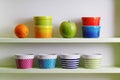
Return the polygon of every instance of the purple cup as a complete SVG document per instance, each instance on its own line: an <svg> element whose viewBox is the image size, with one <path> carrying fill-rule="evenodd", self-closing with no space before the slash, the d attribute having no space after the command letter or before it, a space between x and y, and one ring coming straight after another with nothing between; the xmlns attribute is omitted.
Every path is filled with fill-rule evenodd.
<svg viewBox="0 0 120 80"><path fill-rule="evenodd" d="M64 54L60 55L60 56L62 68L69 69L75 69L79 67L79 63L80 55L78 54Z"/></svg>

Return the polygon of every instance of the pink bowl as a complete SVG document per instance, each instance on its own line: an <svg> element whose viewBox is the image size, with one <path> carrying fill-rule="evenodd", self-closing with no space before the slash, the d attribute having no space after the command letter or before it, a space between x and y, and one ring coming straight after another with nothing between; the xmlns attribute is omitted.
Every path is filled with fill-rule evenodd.
<svg viewBox="0 0 120 80"><path fill-rule="evenodd" d="M21 69L25 69L32 68L33 63L34 55L30 54L17 54L15 55L16 59L16 64L17 68Z"/></svg>
<svg viewBox="0 0 120 80"><path fill-rule="evenodd" d="M17 68L21 69L25 69L32 68L33 63L33 59L16 59L16 64Z"/></svg>

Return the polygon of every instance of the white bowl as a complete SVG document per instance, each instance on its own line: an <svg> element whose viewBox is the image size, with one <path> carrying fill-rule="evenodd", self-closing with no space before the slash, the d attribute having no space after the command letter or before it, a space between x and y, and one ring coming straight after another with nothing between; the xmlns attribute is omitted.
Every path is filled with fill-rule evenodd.
<svg viewBox="0 0 120 80"><path fill-rule="evenodd" d="M78 54L62 54L60 55L59 55L61 59L76 59L80 58L80 55Z"/></svg>
<svg viewBox="0 0 120 80"><path fill-rule="evenodd" d="M34 57L34 55L32 54L17 54L15 55L16 59L33 59Z"/></svg>
<svg viewBox="0 0 120 80"><path fill-rule="evenodd" d="M41 54L37 55L37 58L40 59L56 59L57 57L57 55L55 54Z"/></svg>
<svg viewBox="0 0 120 80"><path fill-rule="evenodd" d="M85 59L101 59L102 57L102 55L100 54L94 54L90 55L82 55L82 58Z"/></svg>

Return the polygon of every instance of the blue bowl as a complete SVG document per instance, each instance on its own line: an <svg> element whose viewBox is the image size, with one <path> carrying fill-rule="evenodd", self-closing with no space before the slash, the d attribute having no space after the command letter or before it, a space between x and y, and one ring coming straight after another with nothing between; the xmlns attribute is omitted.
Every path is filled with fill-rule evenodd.
<svg viewBox="0 0 120 80"><path fill-rule="evenodd" d="M56 59L38 59L39 68L49 69L54 68L55 68L56 63Z"/></svg>
<svg viewBox="0 0 120 80"><path fill-rule="evenodd" d="M102 27L98 26L83 26L82 29L83 37L86 38L99 38L100 34L100 28Z"/></svg>

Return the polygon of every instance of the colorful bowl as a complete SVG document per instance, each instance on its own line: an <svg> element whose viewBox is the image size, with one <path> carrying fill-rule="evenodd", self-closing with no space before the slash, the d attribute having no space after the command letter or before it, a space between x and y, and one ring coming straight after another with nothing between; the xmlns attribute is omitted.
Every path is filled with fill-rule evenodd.
<svg viewBox="0 0 120 80"><path fill-rule="evenodd" d="M52 16L35 16L34 19L34 24L37 25L45 25L52 26Z"/></svg>
<svg viewBox="0 0 120 80"><path fill-rule="evenodd" d="M16 59L16 65L18 69L27 69L32 68L33 63L34 55L30 54L17 54L15 55Z"/></svg>
<svg viewBox="0 0 120 80"><path fill-rule="evenodd" d="M34 25L35 37L36 38L52 38L52 34L53 30L52 26L44 26L36 25L35 27Z"/></svg>
<svg viewBox="0 0 120 80"><path fill-rule="evenodd" d="M100 25L100 21L101 17L82 17L82 25L85 26L99 26Z"/></svg>
<svg viewBox="0 0 120 80"><path fill-rule="evenodd" d="M91 55L84 55L82 56L83 60L83 67L85 68L92 69L96 69L101 67L102 57L102 55L100 54L95 54Z"/></svg>
<svg viewBox="0 0 120 80"><path fill-rule="evenodd" d="M64 55L60 55L61 62L62 68L69 69L75 69L79 67L79 63L80 55L78 54L62 54Z"/></svg>
<svg viewBox="0 0 120 80"><path fill-rule="evenodd" d="M55 68L56 64L57 55L55 54L40 54L37 56L38 60L39 68L48 69L50 69Z"/></svg>
<svg viewBox="0 0 120 80"><path fill-rule="evenodd" d="M82 30L83 38L99 38L100 36L100 29L101 27L100 26L96 27L98 26L93 27L95 26L88 26L90 27L84 26L83 25Z"/></svg>

